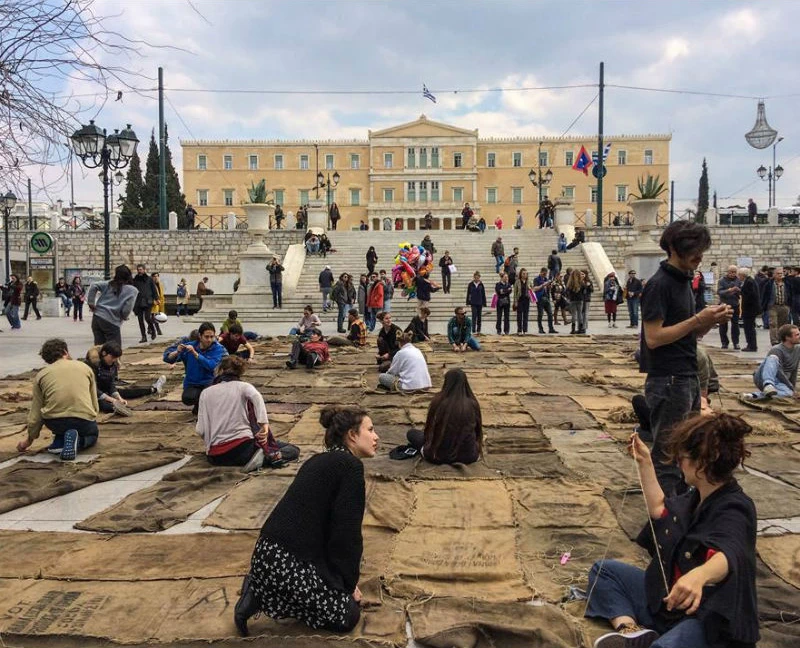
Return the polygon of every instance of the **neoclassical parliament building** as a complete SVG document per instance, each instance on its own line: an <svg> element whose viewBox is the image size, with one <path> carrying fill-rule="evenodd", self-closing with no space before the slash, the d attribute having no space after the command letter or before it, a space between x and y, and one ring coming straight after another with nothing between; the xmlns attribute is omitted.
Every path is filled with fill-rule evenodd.
<svg viewBox="0 0 800 648"><path fill-rule="evenodd" d="M512 226L518 208L522 212L527 227L533 225L540 194L552 200L560 196L572 199L578 214L588 209L595 211L597 179L572 168L582 146L591 154L596 152L597 137L480 137L477 129L469 130L430 120L423 115L415 121L377 131L368 131L365 140L182 140L184 189L188 201L196 208L201 220L204 215L245 214L241 205L247 201L247 188L264 178L274 200L286 212L292 212L315 197L338 204L342 218L340 226L349 229L363 221L378 229L385 218L418 219L430 210L436 219L458 216L466 201L491 224L499 214L507 227ZM650 173L668 183L670 135L608 135L604 141L612 143L606 159L607 173L604 180L603 213L627 212L629 192L636 190L636 178ZM331 188L316 189L318 171ZM538 186L539 177L546 177L548 169L552 174L551 182ZM334 175L338 176L338 185L333 186Z"/></svg>

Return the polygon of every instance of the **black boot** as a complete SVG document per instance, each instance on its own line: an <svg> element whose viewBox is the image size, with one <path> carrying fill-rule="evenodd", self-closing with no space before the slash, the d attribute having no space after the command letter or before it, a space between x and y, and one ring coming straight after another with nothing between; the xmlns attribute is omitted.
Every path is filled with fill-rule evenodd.
<svg viewBox="0 0 800 648"><path fill-rule="evenodd" d="M247 623L250 618L259 612L258 606L254 595L250 581L250 576L249 574L244 577L241 589L241 595L234 608L234 621L240 636L245 637L249 636Z"/></svg>

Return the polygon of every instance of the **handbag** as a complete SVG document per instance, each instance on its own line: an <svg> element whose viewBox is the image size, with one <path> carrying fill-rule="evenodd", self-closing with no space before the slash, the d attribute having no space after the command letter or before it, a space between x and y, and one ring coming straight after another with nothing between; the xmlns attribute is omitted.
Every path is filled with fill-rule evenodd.
<svg viewBox="0 0 800 648"><path fill-rule="evenodd" d="M454 265L456 264L450 264L448 267L449 272L452 274L458 273L457 272L457 267Z"/></svg>
<svg viewBox="0 0 800 648"><path fill-rule="evenodd" d="M533 304L538 302L536 295L532 289L528 289L528 295L531 302Z"/></svg>
<svg viewBox="0 0 800 648"><path fill-rule="evenodd" d="M495 308L497 307L498 303L498 295L499 294L495 293L492 298L490 308L494 309Z"/></svg>

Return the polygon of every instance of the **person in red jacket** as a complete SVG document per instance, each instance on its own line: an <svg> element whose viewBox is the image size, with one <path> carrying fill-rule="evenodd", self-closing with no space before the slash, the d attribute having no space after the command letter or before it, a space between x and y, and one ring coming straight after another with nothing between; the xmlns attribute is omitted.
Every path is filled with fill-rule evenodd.
<svg viewBox="0 0 800 648"><path fill-rule="evenodd" d="M329 347L322 334L318 329L311 329L310 334L310 339L306 342L295 341L289 354L289 358L286 362L286 367L290 369L295 369L299 361L304 363L307 369L312 370L314 366L324 364L330 360Z"/></svg>
<svg viewBox="0 0 800 648"><path fill-rule="evenodd" d="M383 310L384 306L384 284L379 279L377 273L373 272L370 277L370 283L367 292L365 322L369 331L372 332L375 328L377 320L377 313Z"/></svg>

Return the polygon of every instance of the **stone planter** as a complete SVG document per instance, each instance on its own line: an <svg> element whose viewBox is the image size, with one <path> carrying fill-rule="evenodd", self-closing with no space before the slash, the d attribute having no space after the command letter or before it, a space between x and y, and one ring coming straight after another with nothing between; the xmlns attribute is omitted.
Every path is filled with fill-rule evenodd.
<svg viewBox="0 0 800 648"><path fill-rule="evenodd" d="M265 204L245 204L243 207L246 213L248 231L255 232L266 232L269 228L269 215L271 207Z"/></svg>
<svg viewBox="0 0 800 648"><path fill-rule="evenodd" d="M633 200L630 205L634 215L634 227L638 232L638 237L631 247L625 251L625 263L628 270L636 270L640 279L646 280L657 270L660 260L664 257L664 253L650 235L651 231L657 227L657 213L662 201L657 199Z"/></svg>
<svg viewBox="0 0 800 648"><path fill-rule="evenodd" d="M650 240L650 230L657 228L657 217L658 209L663 201L656 199L646 199L644 200L635 200L630 203L634 216L634 227L639 233L639 240L646 238Z"/></svg>

